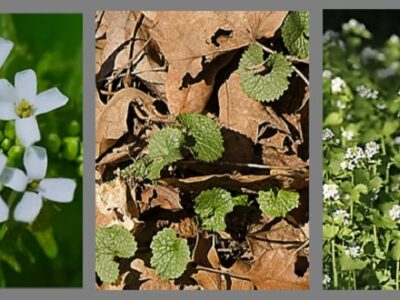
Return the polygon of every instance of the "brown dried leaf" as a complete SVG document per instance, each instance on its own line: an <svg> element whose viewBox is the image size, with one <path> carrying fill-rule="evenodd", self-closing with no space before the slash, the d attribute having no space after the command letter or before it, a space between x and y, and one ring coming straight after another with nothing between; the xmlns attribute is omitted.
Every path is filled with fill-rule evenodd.
<svg viewBox="0 0 400 300"><path fill-rule="evenodd" d="M160 182L164 184L168 184L179 188L183 191L197 192L217 186L223 188L240 192L245 188L258 191L274 187L278 187L286 189L300 190L308 186L308 172L287 170L271 170L271 175L252 175L230 174L217 174L202 176L191 177L182 179L178 178L163 178Z"/></svg>
<svg viewBox="0 0 400 300"><path fill-rule="evenodd" d="M292 254L289 250L281 249L266 250L254 264L248 274L255 286L260 290L305 290L309 289L309 277L307 272L303 277L297 276L295 272L295 264L298 256Z"/></svg>
<svg viewBox="0 0 400 300"><path fill-rule="evenodd" d="M175 284L173 280L161 280L157 275L155 270L150 268L146 267L143 260L139 259L134 259L131 264L131 268L141 273L139 280L144 281L140 286L139 290L179 290L179 286Z"/></svg>
<svg viewBox="0 0 400 300"><path fill-rule="evenodd" d="M259 102L249 98L243 91L240 82L240 78L238 73L236 70L220 88L218 94L220 113L219 117L221 125L229 129L240 133L246 136L256 143L258 136L258 131L259 125L270 120L269 115L265 110L262 104Z"/></svg>
<svg viewBox="0 0 400 300"><path fill-rule="evenodd" d="M180 202L179 190L165 185L157 185L155 186L149 186L145 188L141 195L141 200L142 201L138 202L140 209L141 214L145 211L158 206L164 209L173 211L177 211L182 209Z"/></svg>
<svg viewBox="0 0 400 300"><path fill-rule="evenodd" d="M109 226L115 224L120 225L124 227L130 231L134 228L135 224L132 220L131 216L128 209L127 200L127 191L125 182L118 179L100 184L96 184L96 227L102 227Z"/></svg>
<svg viewBox="0 0 400 300"><path fill-rule="evenodd" d="M264 164L271 166L286 168L290 168L293 170L300 170L308 168L308 164L296 155L290 155L279 152L278 150L272 147L265 146L261 140L261 142L259 142L263 144L263 150L262 157Z"/></svg>
<svg viewBox="0 0 400 300"><path fill-rule="evenodd" d="M240 12L221 12L203 11L195 12L175 11L171 12L161 11L154 13L145 13L146 17L153 22L154 26L150 30L151 37L156 41L169 64L166 86L166 95L171 113L175 115L183 111L201 112L204 108L212 91L216 74L230 60L234 50L245 46L262 37L269 38L273 36L282 23L287 13L286 11ZM223 59L219 57L230 51L230 56ZM189 80L184 81L187 75Z"/></svg>
<svg viewBox="0 0 400 300"><path fill-rule="evenodd" d="M300 228L296 227L289 223L285 219L281 219L278 223L270 225L268 224L264 224L261 229L257 230L258 224L252 224L251 226L250 233L247 238L247 240L251 248L253 255L256 259L262 255L266 249L269 250L280 248L286 248L295 246L299 246L301 243L307 239L303 232Z"/></svg>
<svg viewBox="0 0 400 300"><path fill-rule="evenodd" d="M127 88L119 91L110 99L106 106L96 111L96 127L96 157L100 156L118 141L122 136L128 132L127 121L130 103L135 101L138 99L151 98L150 96L135 88Z"/></svg>
<svg viewBox="0 0 400 300"><path fill-rule="evenodd" d="M187 217L179 221L179 222L172 222L170 228L174 229L179 235L180 236L184 238L195 238L198 233L198 227L196 223L194 222L193 218Z"/></svg>
<svg viewBox="0 0 400 300"><path fill-rule="evenodd" d="M254 290L254 284L250 281L236 278L231 276L231 281L232 281L231 285L230 290ZM248 263L242 260L237 260L228 271L233 274L237 274L242 275L246 274L250 271L251 267Z"/></svg>

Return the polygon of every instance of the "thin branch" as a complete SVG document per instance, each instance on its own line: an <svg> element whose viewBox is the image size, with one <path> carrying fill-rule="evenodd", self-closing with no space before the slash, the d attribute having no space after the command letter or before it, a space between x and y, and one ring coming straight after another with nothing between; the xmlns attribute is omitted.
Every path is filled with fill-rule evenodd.
<svg viewBox="0 0 400 300"><path fill-rule="evenodd" d="M206 271L219 274L226 275L236 279L247 281L251 281L251 279L249 277L232 273L228 271L224 271L215 269L202 266L201 267L200 265L195 268L198 270Z"/></svg>
<svg viewBox="0 0 400 300"><path fill-rule="evenodd" d="M298 68L293 65L292 64L292 69L298 74L308 87L310 85L309 81L306 77ZM266 52L270 54L277 52L265 46L259 42L256 43ZM287 59L292 62L299 62L299 59L295 58L292 56L286 56Z"/></svg>

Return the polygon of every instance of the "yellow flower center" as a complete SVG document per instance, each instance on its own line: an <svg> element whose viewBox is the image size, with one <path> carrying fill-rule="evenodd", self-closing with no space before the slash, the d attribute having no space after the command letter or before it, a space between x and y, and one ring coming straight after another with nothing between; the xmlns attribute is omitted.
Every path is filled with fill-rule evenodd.
<svg viewBox="0 0 400 300"><path fill-rule="evenodd" d="M20 118L27 118L33 115L33 107L26 99L22 99L16 108L17 114Z"/></svg>
<svg viewBox="0 0 400 300"><path fill-rule="evenodd" d="M30 191L37 191L39 187L40 181L38 180L34 180L32 181L28 184L27 190L28 189Z"/></svg>

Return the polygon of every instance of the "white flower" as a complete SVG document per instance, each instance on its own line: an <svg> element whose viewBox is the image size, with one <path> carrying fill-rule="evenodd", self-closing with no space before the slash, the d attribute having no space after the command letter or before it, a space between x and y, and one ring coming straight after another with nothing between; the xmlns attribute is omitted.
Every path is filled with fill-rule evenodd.
<svg viewBox="0 0 400 300"><path fill-rule="evenodd" d="M361 55L361 59L364 64L368 63L370 60L383 61L385 60L385 55L376 50L369 47L365 47L361 52L360 57Z"/></svg>
<svg viewBox="0 0 400 300"><path fill-rule="evenodd" d="M26 70L16 74L15 79L15 87L10 84L6 79L0 79L0 120L16 120L15 125L17 136L24 147L28 147L39 141L41 137L37 121L36 116L49 112L63 106L68 102L68 98L60 92L57 88L53 88L39 94L37 94L37 90L36 74L31 70Z"/></svg>
<svg viewBox="0 0 400 300"><path fill-rule="evenodd" d="M334 133L328 128L324 129L323 130L322 136L323 140L323 141L327 141L333 139L334 135Z"/></svg>
<svg viewBox="0 0 400 300"><path fill-rule="evenodd" d="M384 103L380 103L375 106L380 110L383 110L387 108L387 105Z"/></svg>
<svg viewBox="0 0 400 300"><path fill-rule="evenodd" d="M323 187L323 196L324 200L329 199L338 200L340 196L339 188L337 184L333 183L331 184L324 184Z"/></svg>
<svg viewBox="0 0 400 300"><path fill-rule="evenodd" d="M360 246L352 246L345 249L345 255L348 256L349 256L353 258L359 258L361 255L361 250Z"/></svg>
<svg viewBox="0 0 400 300"><path fill-rule="evenodd" d="M366 29L365 25L361 23L354 19L350 19L347 23L342 24L342 28L344 32L352 31L354 29L360 30L364 30Z"/></svg>
<svg viewBox="0 0 400 300"><path fill-rule="evenodd" d="M330 276L326 274L324 274L323 283L323 285L328 286L330 284L331 280Z"/></svg>
<svg viewBox="0 0 400 300"><path fill-rule="evenodd" d="M394 145L400 145L400 136L398 136L394 138L392 142Z"/></svg>
<svg viewBox="0 0 400 300"><path fill-rule="evenodd" d="M346 103L343 102L339 100L337 100L336 104L339 109L345 109L346 107Z"/></svg>
<svg viewBox="0 0 400 300"><path fill-rule="evenodd" d="M349 141L353 139L354 135L354 133L353 132L348 130L344 130L342 133L342 135L345 139L349 140Z"/></svg>
<svg viewBox="0 0 400 300"><path fill-rule="evenodd" d="M395 204L389 212L389 214L390 218L394 221L400 220L400 205Z"/></svg>
<svg viewBox="0 0 400 300"><path fill-rule="evenodd" d="M330 79L332 76L332 72L329 70L323 70L323 78L328 79Z"/></svg>
<svg viewBox="0 0 400 300"><path fill-rule="evenodd" d="M1 223L7 220L9 215L9 210L8 206L4 201L0 195L0 223ZM0 177L3 172L6 166L7 160L6 156L2 154L0 154Z"/></svg>
<svg viewBox="0 0 400 300"><path fill-rule="evenodd" d="M346 211L342 209L337 209L333 214L333 219L336 221L342 221L345 225L349 224L350 214Z"/></svg>
<svg viewBox="0 0 400 300"><path fill-rule="evenodd" d="M368 142L365 147L365 154L368 159L370 159L374 156L379 153L380 145L373 141L370 142Z"/></svg>
<svg viewBox="0 0 400 300"><path fill-rule="evenodd" d="M338 93L342 92L343 88L347 87L346 86L346 82L343 79L339 77L336 77L331 80L331 89L333 93Z"/></svg>
<svg viewBox="0 0 400 300"><path fill-rule="evenodd" d="M14 219L21 222L32 223L38 215L43 205L43 198L56 202L63 203L70 203L73 199L76 186L75 180L63 178L45 178L47 170L47 153L45 148L33 146L26 149L23 160L26 171L26 176L22 171L15 169L5 168L4 172L1 177L0 180L9 186L19 186L24 187L25 192L16 207L14 213ZM22 172L22 176L18 171Z"/></svg>
<svg viewBox="0 0 400 300"><path fill-rule="evenodd" d="M352 161L355 163L358 163L361 159L365 158L365 154L362 148L357 146L353 146L353 147L347 149L345 155L345 159Z"/></svg>
<svg viewBox="0 0 400 300"><path fill-rule="evenodd" d="M356 90L358 93L362 98L371 99L377 99L379 95L379 92L376 90L372 90L363 85L356 87Z"/></svg>
<svg viewBox="0 0 400 300"><path fill-rule="evenodd" d="M399 36L395 34L392 34L389 39L390 42L393 43L399 43L400 41Z"/></svg>
<svg viewBox="0 0 400 300"><path fill-rule="evenodd" d="M377 76L381 79L385 79L389 77L396 76L398 72L399 67L399 63L397 62L393 62L389 67L377 70Z"/></svg>
<svg viewBox="0 0 400 300"><path fill-rule="evenodd" d="M0 69L9 55L13 47L13 43L12 42L2 38L0 38Z"/></svg>
<svg viewBox="0 0 400 300"><path fill-rule="evenodd" d="M340 163L340 167L344 170L352 170L350 171L354 170L355 166L355 164L351 161L350 161L345 160Z"/></svg>
<svg viewBox="0 0 400 300"><path fill-rule="evenodd" d="M325 44L329 42L334 39L338 38L339 37L339 33L332 30L327 30L323 35L323 43Z"/></svg>

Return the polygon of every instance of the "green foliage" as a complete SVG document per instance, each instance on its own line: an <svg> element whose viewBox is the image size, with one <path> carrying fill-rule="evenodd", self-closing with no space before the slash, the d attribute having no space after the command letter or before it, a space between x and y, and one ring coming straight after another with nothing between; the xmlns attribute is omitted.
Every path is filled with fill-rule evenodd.
<svg viewBox="0 0 400 300"><path fill-rule="evenodd" d="M233 211L234 207L234 202L231 194L227 191L221 188L212 188L214 189L202 191L196 198L194 207L196 214L200 216L201 222L204 229L213 231L217 232L218 231L225 230L226 228L225 215Z"/></svg>
<svg viewBox="0 0 400 300"><path fill-rule="evenodd" d="M113 227L101 228L96 228L96 272L102 281L108 283L113 283L118 279L119 271L118 263L114 261L115 257L126 258L134 256L137 248L137 244L134 238L129 231L122 227L118 226L111 226Z"/></svg>
<svg viewBox="0 0 400 300"><path fill-rule="evenodd" d="M276 195L272 189L268 191L260 191L257 200L260 206L261 211L266 215L273 217L283 217L289 212L299 206L299 199L300 197L298 192L285 191L280 189Z"/></svg>
<svg viewBox="0 0 400 300"><path fill-rule="evenodd" d="M282 27L282 36L284 43L286 47L290 52L292 54L300 58L306 58L309 54L309 11L294 11L289 14L286 19Z"/></svg>
<svg viewBox="0 0 400 300"><path fill-rule="evenodd" d="M194 153L196 158L203 161L208 162L213 162L217 160L222 156L224 149L222 136L220 131L217 125L213 120L206 116L201 114L195 113L183 113L178 116L178 122L187 128L187 133L190 137L194 138L194 145L187 145Z"/></svg>
<svg viewBox="0 0 400 300"><path fill-rule="evenodd" d="M291 63L280 53L271 53L265 62L262 48L257 44L251 44L243 54L239 66L239 73L243 90L249 97L259 101L264 101L269 102L277 100L289 88L289 78L292 72ZM269 73L264 75L264 71Z"/></svg>
<svg viewBox="0 0 400 300"><path fill-rule="evenodd" d="M162 280L173 279L180 277L186 269L186 267L190 260L190 250L186 240L178 238L176 233L173 229L165 228L163 230L158 232L156 236L154 236L150 246L152 252L151 265L156 271Z"/></svg>
<svg viewBox="0 0 400 300"><path fill-rule="evenodd" d="M324 273L331 278L331 282L323 286L327 289L393 290L399 287L400 276L395 270L400 251L399 238L400 224L399 209L400 189L400 165L396 163L399 152L399 123L400 100L398 82L399 70L397 66L400 56L400 42L397 36L393 36L377 48L373 46L380 37L367 41L373 37L363 24L353 19L342 25L342 32L334 34L325 34L323 67L324 71L323 85L324 131L330 130L331 138L323 138L323 164L324 198L323 207ZM371 18L374 12L366 14Z"/></svg>
<svg viewBox="0 0 400 300"><path fill-rule="evenodd" d="M138 178L154 180L159 178L164 167L183 158L181 151L182 146L188 147L197 159L207 162L212 162L217 160L222 156L224 149L222 136L219 128L215 121L206 116L196 113L183 113L178 116L176 127L167 127L162 129L154 134L149 138L148 155L142 157L136 160L133 165L121 171L121 176L126 177L131 173Z"/></svg>

